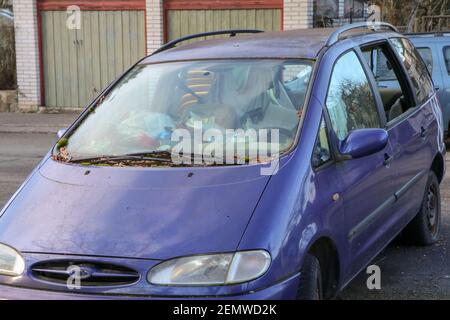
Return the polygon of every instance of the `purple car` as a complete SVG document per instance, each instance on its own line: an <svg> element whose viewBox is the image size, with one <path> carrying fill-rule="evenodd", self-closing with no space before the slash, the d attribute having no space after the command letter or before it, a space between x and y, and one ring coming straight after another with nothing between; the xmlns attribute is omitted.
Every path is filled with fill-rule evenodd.
<svg viewBox="0 0 450 320"><path fill-rule="evenodd" d="M440 183L445 175L442 114L427 67L410 41L390 25L382 23L377 25L355 24L336 29L319 29L264 33L248 30L223 31L189 36L172 42L140 61L101 93L69 128L59 133L59 140L0 213L0 298L13 299L185 299L329 299L334 297L400 233L406 242L428 246L438 240L441 223ZM230 34L228 39L218 38L176 46L179 42L196 38ZM387 69L392 76L388 87L376 76Z"/></svg>

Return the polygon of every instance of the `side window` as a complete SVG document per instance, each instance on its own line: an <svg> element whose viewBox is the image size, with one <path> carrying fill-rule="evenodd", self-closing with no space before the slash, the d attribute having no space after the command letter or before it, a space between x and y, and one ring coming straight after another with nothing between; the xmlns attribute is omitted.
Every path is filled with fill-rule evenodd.
<svg viewBox="0 0 450 320"><path fill-rule="evenodd" d="M329 88L326 104L332 124L333 129L337 136L342 142L352 130L366 128L378 128L381 126L375 100L371 90L370 85L363 68L355 52L351 51L339 58L334 67Z"/></svg>
<svg viewBox="0 0 450 320"><path fill-rule="evenodd" d="M383 103L386 119L390 122L396 119L412 107L413 107L412 101L409 93L408 86L405 82L406 75L401 71L399 69L395 59L388 49L387 44L382 44L375 46L366 48L362 48L365 57L372 71L376 81L377 88Z"/></svg>
<svg viewBox="0 0 450 320"><path fill-rule="evenodd" d="M420 104L424 103L434 91L433 84L426 67L421 57L415 48L410 41L404 38L395 38L391 39L395 49L399 55L412 81L414 91L419 103Z"/></svg>
<svg viewBox="0 0 450 320"><path fill-rule="evenodd" d="M448 47L444 47L444 58L448 74L450 75L450 46L446 46Z"/></svg>
<svg viewBox="0 0 450 320"><path fill-rule="evenodd" d="M423 48L417 48L418 51L425 63L431 75L433 72L433 59L432 52L431 48L425 47L421 47Z"/></svg>
<svg viewBox="0 0 450 320"><path fill-rule="evenodd" d="M322 118L320 126L313 155L312 160L312 164L314 168L319 167L331 160L331 154L329 142L327 134L327 128L324 119Z"/></svg>
<svg viewBox="0 0 450 320"><path fill-rule="evenodd" d="M395 81L398 85L398 79L392 65L391 61L389 61L387 57L380 47L370 51L372 59L372 70L374 71L375 79L378 81Z"/></svg>

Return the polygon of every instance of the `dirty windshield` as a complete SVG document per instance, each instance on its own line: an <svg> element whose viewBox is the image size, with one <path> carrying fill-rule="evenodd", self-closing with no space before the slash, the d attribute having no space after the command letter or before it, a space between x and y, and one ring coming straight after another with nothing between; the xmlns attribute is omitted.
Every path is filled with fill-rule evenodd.
<svg viewBox="0 0 450 320"><path fill-rule="evenodd" d="M96 106L91 107L85 119L59 142L53 157L64 162L80 159L110 158L128 155L160 155L184 152L190 155L208 152L214 156L237 158L228 152L225 148L240 140L245 140L245 154L258 154L253 148L258 148L258 141L264 140L271 146L275 146L278 152L283 153L291 147L294 141L302 114L312 69L312 62L297 60L218 60L154 64L137 66L124 77L112 90L99 100ZM238 152L233 145L233 153Z"/></svg>

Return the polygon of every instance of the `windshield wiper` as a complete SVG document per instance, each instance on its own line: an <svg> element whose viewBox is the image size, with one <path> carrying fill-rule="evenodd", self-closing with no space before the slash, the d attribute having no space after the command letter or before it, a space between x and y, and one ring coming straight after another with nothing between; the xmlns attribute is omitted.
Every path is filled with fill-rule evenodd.
<svg viewBox="0 0 450 320"><path fill-rule="evenodd" d="M113 161L147 161L168 162L172 162L171 158L172 154L167 151L153 151L151 152L147 152L128 154L116 156L103 156L80 158L70 158L68 162L77 163L86 162L93 163L97 163Z"/></svg>
<svg viewBox="0 0 450 320"><path fill-rule="evenodd" d="M148 152L128 154L116 156L99 156L95 157L75 158L69 158L68 163L82 163L84 162L92 164L108 162L133 161L149 161L158 162L173 163L173 157L178 157L178 159L186 159L192 162L190 163L182 163L185 165L195 165L195 160L199 159L203 162L199 165L209 166L238 165L243 165L236 160L233 164L229 164L223 163L224 164L208 163L204 163L204 156L202 155L192 153L188 154L173 154L167 151L154 151L152 152Z"/></svg>

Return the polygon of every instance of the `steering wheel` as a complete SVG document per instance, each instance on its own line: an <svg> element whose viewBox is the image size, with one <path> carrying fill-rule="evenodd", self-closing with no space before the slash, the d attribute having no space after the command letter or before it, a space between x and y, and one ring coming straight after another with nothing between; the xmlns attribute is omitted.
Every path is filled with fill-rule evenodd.
<svg viewBox="0 0 450 320"><path fill-rule="evenodd" d="M198 94L193 90L187 86L183 80L181 78L181 74L180 72L177 76L176 81L180 89L181 89L185 92L191 95L195 98L197 99L198 103L203 103L205 102L204 97L203 97ZM179 106L178 110L182 109L181 108L181 106Z"/></svg>
<svg viewBox="0 0 450 320"><path fill-rule="evenodd" d="M184 124L188 119L191 112L196 114L200 117L214 117L216 124L220 127L227 129L232 129L236 127L237 117L236 113L233 107L225 104L214 103L208 104L193 104L186 107L182 110L180 119Z"/></svg>

